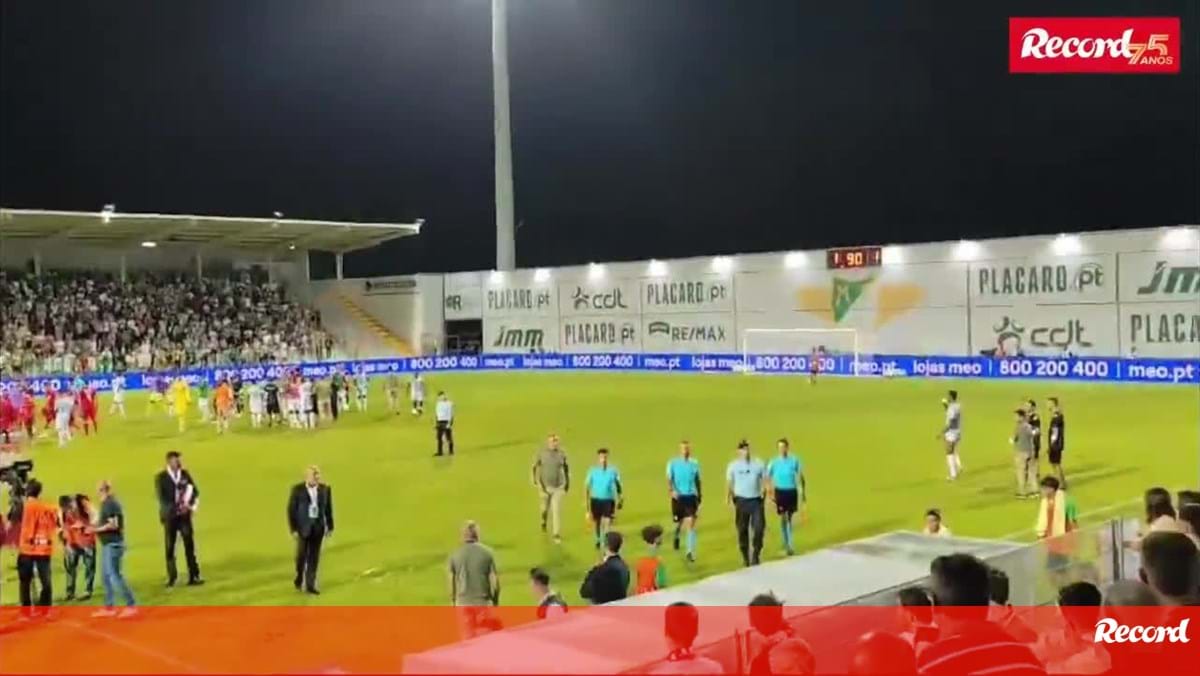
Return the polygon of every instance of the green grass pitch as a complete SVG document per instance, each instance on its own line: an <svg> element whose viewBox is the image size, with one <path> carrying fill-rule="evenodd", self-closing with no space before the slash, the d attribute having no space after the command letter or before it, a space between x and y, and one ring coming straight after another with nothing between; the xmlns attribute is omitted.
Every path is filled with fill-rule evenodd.
<svg viewBox="0 0 1200 676"><path fill-rule="evenodd" d="M1032 530L1034 503L1012 499L1011 453L1007 443L1013 410L1024 397L1061 396L1068 417L1065 468L1084 515L1136 497L1149 485L1195 486L1200 442L1200 389L1187 387L967 381L826 379L811 387L804 378L700 375L486 373L454 375L429 374L427 391L448 390L456 401L458 456L433 459L431 416L387 415L380 383L375 383L369 413L352 413L315 433L286 429L250 430L247 420L236 421L233 434L222 436L195 420L183 435L160 412L147 417L144 397L131 395L125 422L107 415L108 397L101 397L101 433L60 450L50 439L39 440L32 453L47 496L93 491L98 478L111 478L124 504L128 521L127 575L141 603L162 605L223 604L440 605L447 603L445 565L464 519L475 519L499 558L506 605L531 603L525 575L534 564L547 567L560 591L577 604L579 581L595 559L579 487L597 447L607 446L626 486L626 503L615 527L625 533L629 558L644 550L636 533L649 522L671 526L663 470L681 438L690 439L700 463L707 497L700 513L699 562L689 566L668 544L664 556L673 585L739 566L731 511L724 505L724 469L739 438L746 437L764 461L774 452L774 439L787 435L804 462L809 485L810 522L796 533L802 552L894 529L919 529L924 508L939 506L958 535L993 537ZM203 493L196 518L198 549L207 586L167 590L152 479L168 449L181 450ZM292 546L284 515L287 492L309 463L318 463L334 491L337 529L322 555L320 598L298 594L291 587ZM532 456L550 430L560 433L576 480L564 506L565 542L557 547L540 533L535 491L528 476ZM964 410L963 479L949 484L938 435L942 421L941 396L951 387L959 389ZM15 603L14 552L4 551L2 602ZM768 513L766 559L781 556L777 521ZM55 596L62 596L61 560L55 553Z"/></svg>

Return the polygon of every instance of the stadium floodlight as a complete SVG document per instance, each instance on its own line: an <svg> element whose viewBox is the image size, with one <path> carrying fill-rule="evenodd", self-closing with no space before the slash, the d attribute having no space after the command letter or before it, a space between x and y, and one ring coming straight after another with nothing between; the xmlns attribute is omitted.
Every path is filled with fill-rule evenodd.
<svg viewBox="0 0 1200 676"><path fill-rule="evenodd" d="M972 261L977 259L981 255L982 247L978 242L963 239L954 247L953 255L956 260L963 261Z"/></svg>
<svg viewBox="0 0 1200 676"><path fill-rule="evenodd" d="M503 272L496 270L492 270L489 275L489 283L495 285L500 284L503 279Z"/></svg>
<svg viewBox="0 0 1200 676"><path fill-rule="evenodd" d="M659 277L660 276L666 276L668 267L666 263L656 259L652 259L649 263L648 271L651 276Z"/></svg>
<svg viewBox="0 0 1200 676"><path fill-rule="evenodd" d="M728 256L717 256L713 258L711 266L714 272L723 273L727 273L733 268L733 259Z"/></svg>
<svg viewBox="0 0 1200 676"><path fill-rule="evenodd" d="M603 278L605 275L605 267L601 264L593 262L588 264L588 278L592 280L597 280Z"/></svg>
<svg viewBox="0 0 1200 676"><path fill-rule="evenodd" d="M1170 248L1191 248L1195 246L1197 241L1196 237L1197 233L1195 229L1183 226L1168 228L1164 235L1163 240L1164 244Z"/></svg>
<svg viewBox="0 0 1200 676"><path fill-rule="evenodd" d="M747 328L742 331L743 369L744 373L807 371L807 362L802 368L797 364L789 365L785 363L789 360L808 359L814 350L821 347L827 358L836 359L839 354L852 356L851 374L860 375L860 359L858 330L851 328Z"/></svg>
<svg viewBox="0 0 1200 676"><path fill-rule="evenodd" d="M549 268L538 268L535 272L534 277L534 281L539 283L549 281L551 274Z"/></svg>
<svg viewBox="0 0 1200 676"><path fill-rule="evenodd" d="M1059 234L1053 242L1053 250L1055 254L1061 256L1072 255L1080 253L1082 249L1082 242L1079 236L1075 235Z"/></svg>
<svg viewBox="0 0 1200 676"><path fill-rule="evenodd" d="M149 240L140 242L143 248L153 248L157 247L157 242Z"/></svg>
<svg viewBox="0 0 1200 676"><path fill-rule="evenodd" d="M784 262L785 267L789 269L794 269L804 267L807 261L803 252L790 252L785 255Z"/></svg>
<svg viewBox="0 0 1200 676"><path fill-rule="evenodd" d="M889 265L900 264L904 262L904 251L900 246L885 246L882 251L882 264Z"/></svg>

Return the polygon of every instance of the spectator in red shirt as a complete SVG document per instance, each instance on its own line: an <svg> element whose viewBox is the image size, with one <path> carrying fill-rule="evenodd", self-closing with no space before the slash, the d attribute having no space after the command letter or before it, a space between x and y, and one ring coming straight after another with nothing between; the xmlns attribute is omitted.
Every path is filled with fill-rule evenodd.
<svg viewBox="0 0 1200 676"><path fill-rule="evenodd" d="M1089 582L1075 582L1060 589L1058 595L1058 607L1064 625L1056 631L1047 632L1039 639L1037 654L1045 660L1047 669L1049 673L1094 674L1107 673L1111 667L1111 659L1105 647L1094 641L1095 628L1101 617L1102 594L1096 586Z"/></svg>
<svg viewBox="0 0 1200 676"><path fill-rule="evenodd" d="M956 676L987 673L991 676L1029 675L1044 674L1045 670L1030 648L987 619L990 599L990 569L982 560L967 554L954 554L938 557L931 563L931 581L934 600L939 612L937 619L942 638L923 650L917 659L918 672L925 676Z"/></svg>
<svg viewBox="0 0 1200 676"><path fill-rule="evenodd" d="M1025 621L1018 616L1010 602L1010 583L1007 574L1001 570L992 567L989 573L989 587L992 606L990 614L992 620L1019 641L1032 644L1037 642L1038 636Z"/></svg>
<svg viewBox="0 0 1200 676"><path fill-rule="evenodd" d="M859 639L855 647L848 669L849 674L856 676L862 675L887 674L899 676L917 674L913 647L903 639L897 636L881 632L870 632Z"/></svg>
<svg viewBox="0 0 1200 676"><path fill-rule="evenodd" d="M919 655L924 648L936 642L939 636L939 630L934 622L933 603L927 590L918 586L912 586L901 589L898 593L898 599L901 609L901 621L907 629L900 634L900 638L907 641L912 647L915 655Z"/></svg>

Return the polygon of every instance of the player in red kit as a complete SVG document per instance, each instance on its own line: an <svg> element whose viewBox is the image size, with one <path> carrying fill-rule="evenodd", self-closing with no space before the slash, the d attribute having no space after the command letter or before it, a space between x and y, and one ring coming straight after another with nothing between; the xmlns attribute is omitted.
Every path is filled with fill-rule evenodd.
<svg viewBox="0 0 1200 676"><path fill-rule="evenodd" d="M824 352L823 347L817 346L812 349L809 358L809 380L810 384L815 384L821 369L821 362Z"/></svg>
<svg viewBox="0 0 1200 676"><path fill-rule="evenodd" d="M19 415L26 434L27 441L32 441L34 436L34 426L36 418L36 402L32 390L26 386L22 395Z"/></svg>
<svg viewBox="0 0 1200 676"><path fill-rule="evenodd" d="M4 443L11 443L11 432L15 430L17 426L17 410L14 406L8 392L0 389L0 435L3 439Z"/></svg>
<svg viewBox="0 0 1200 676"><path fill-rule="evenodd" d="M56 413L56 403L57 395L56 390L48 387L46 395L46 401L42 411L43 418L46 430L49 430L54 425Z"/></svg>
<svg viewBox="0 0 1200 676"><path fill-rule="evenodd" d="M98 409L95 389L89 385L79 390L79 408L82 420L82 426L85 435L89 433L88 428L90 422L91 430L98 433L98 426L97 413Z"/></svg>

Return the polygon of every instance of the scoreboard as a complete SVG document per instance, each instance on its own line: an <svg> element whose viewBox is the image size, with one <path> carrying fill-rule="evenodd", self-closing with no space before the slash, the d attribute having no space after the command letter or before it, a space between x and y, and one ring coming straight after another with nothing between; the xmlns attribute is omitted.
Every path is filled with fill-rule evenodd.
<svg viewBox="0 0 1200 676"><path fill-rule="evenodd" d="M827 269L849 269L875 267L881 266L883 247L879 246L861 246L859 247L851 247L831 249L827 250Z"/></svg>

